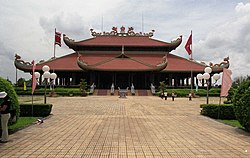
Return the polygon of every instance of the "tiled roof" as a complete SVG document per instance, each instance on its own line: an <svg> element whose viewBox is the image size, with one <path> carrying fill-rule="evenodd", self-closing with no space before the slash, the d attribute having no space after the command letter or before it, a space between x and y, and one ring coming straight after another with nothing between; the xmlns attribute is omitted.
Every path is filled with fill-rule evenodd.
<svg viewBox="0 0 250 158"><path fill-rule="evenodd" d="M120 54L120 55L115 54L97 55L90 54L86 55L87 54L82 54L80 60L80 65L81 67L81 63L85 63L87 65L83 65L84 68L91 70L116 71L155 71L160 69L160 70L164 69L166 65L164 67L158 66L165 61L163 58L165 55L161 54L155 55L137 55L133 54L125 55ZM139 57L143 56L143 58Z"/></svg>
<svg viewBox="0 0 250 158"><path fill-rule="evenodd" d="M162 46L162 47L171 45L171 43L167 43L162 41L157 40L147 37L127 36L123 37L115 36L98 36L90 39L77 42L76 43L77 45L82 46L123 46L148 46L146 47L155 46Z"/></svg>
<svg viewBox="0 0 250 158"><path fill-rule="evenodd" d="M126 70L131 71L145 71L149 70L150 66L155 66L161 63L163 60L164 54L128 54L133 60L126 58L116 58L119 54L97 54L93 53L91 54L81 54L81 59L89 65L93 65L97 68L104 71L111 71L113 70L117 71L121 70L122 71ZM84 71L77 65L77 61L78 53L73 53L68 55L67 55L41 63L37 63L36 70L41 70L43 65L48 65L52 70L52 68L57 71ZM168 64L166 68L161 71L182 72L187 72L191 70L191 69L195 72L202 72L206 66L196 62L171 54L167 55ZM27 71L31 71L31 66L22 67L22 65L17 65L16 67L22 70ZM212 71L220 71L223 69L219 68Z"/></svg>

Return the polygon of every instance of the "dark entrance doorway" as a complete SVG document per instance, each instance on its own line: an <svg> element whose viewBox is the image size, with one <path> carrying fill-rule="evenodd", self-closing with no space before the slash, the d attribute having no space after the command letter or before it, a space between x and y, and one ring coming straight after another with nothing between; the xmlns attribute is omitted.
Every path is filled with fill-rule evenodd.
<svg viewBox="0 0 250 158"><path fill-rule="evenodd" d="M97 88L104 89L110 89L111 86L113 82L113 73L111 72L100 72L98 75L98 83Z"/></svg>
<svg viewBox="0 0 250 158"><path fill-rule="evenodd" d="M133 76L133 83L135 88L138 89L145 89L146 86L147 88L146 83L146 74L142 72L136 72L138 73L134 73Z"/></svg>
<svg viewBox="0 0 250 158"><path fill-rule="evenodd" d="M115 81L115 85L116 87L120 87L122 89L126 89L124 88L130 87L129 74L128 72L117 72L116 74Z"/></svg>

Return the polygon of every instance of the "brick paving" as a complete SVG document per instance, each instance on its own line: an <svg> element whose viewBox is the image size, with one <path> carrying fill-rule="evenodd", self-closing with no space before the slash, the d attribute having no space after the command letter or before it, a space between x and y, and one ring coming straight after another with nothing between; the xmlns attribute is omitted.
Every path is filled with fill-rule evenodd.
<svg viewBox="0 0 250 158"><path fill-rule="evenodd" d="M0 144L0 157L21 157L41 158L46 157L51 158L55 157L94 158L145 158L171 157L178 158L204 158L241 157L250 158L250 134L245 132L240 129L226 125L214 120L200 115L200 110L199 105L205 102L205 98L194 99L188 102L188 98L177 98L174 102L169 99L165 100L158 97L148 96L150 97L129 96L125 99L119 99L118 96L91 96L89 97L68 97L48 98L48 102L54 105L51 117L45 120L43 124L36 124L10 135L10 142L4 144ZM217 102L219 99L210 98L210 102Z"/></svg>

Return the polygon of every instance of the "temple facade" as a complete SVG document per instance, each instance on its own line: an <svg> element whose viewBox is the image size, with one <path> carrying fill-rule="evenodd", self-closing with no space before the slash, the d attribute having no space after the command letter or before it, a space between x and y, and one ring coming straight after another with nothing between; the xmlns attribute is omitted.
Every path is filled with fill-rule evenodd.
<svg viewBox="0 0 250 158"><path fill-rule="evenodd" d="M133 86L137 89L150 89L150 85L154 85L158 86L160 81L164 81L168 86L173 87L189 86L194 85L196 75L203 72L205 67L211 66L214 74L215 73L221 72L223 67L229 67L229 61L225 59L221 64L214 65L210 65L181 57L170 53L182 43L182 36L180 36L175 40L168 42L161 41L153 38L154 30L148 33L134 32L134 28L130 27L126 30L126 28L122 26L119 30L114 26L110 32L96 32L92 29L90 29L92 37L81 41L75 41L64 34L63 37L64 43L75 52L61 57L39 62L36 67L36 71L42 73L42 66L47 65L57 73L56 85L70 86L71 85L78 85L81 79L86 79L87 83L90 85L94 83L98 89L109 89L112 84L116 87L124 88ZM16 68L25 72L31 72L33 68L31 64L22 60L20 56L16 55L15 64ZM191 70L193 75L191 76Z"/></svg>

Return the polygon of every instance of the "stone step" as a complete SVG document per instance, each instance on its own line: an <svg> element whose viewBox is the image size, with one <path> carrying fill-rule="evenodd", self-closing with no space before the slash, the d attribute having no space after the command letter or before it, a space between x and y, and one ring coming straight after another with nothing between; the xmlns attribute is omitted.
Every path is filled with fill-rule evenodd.
<svg viewBox="0 0 250 158"><path fill-rule="evenodd" d="M99 96L97 95L104 96L111 96L111 92L110 89L95 89L93 95ZM150 90L145 89L141 89L139 90L135 90L135 94L134 96L152 96L152 94ZM115 89L114 96L119 96L119 92L120 91L116 90ZM128 90L127 96L133 96L131 92L132 91Z"/></svg>

